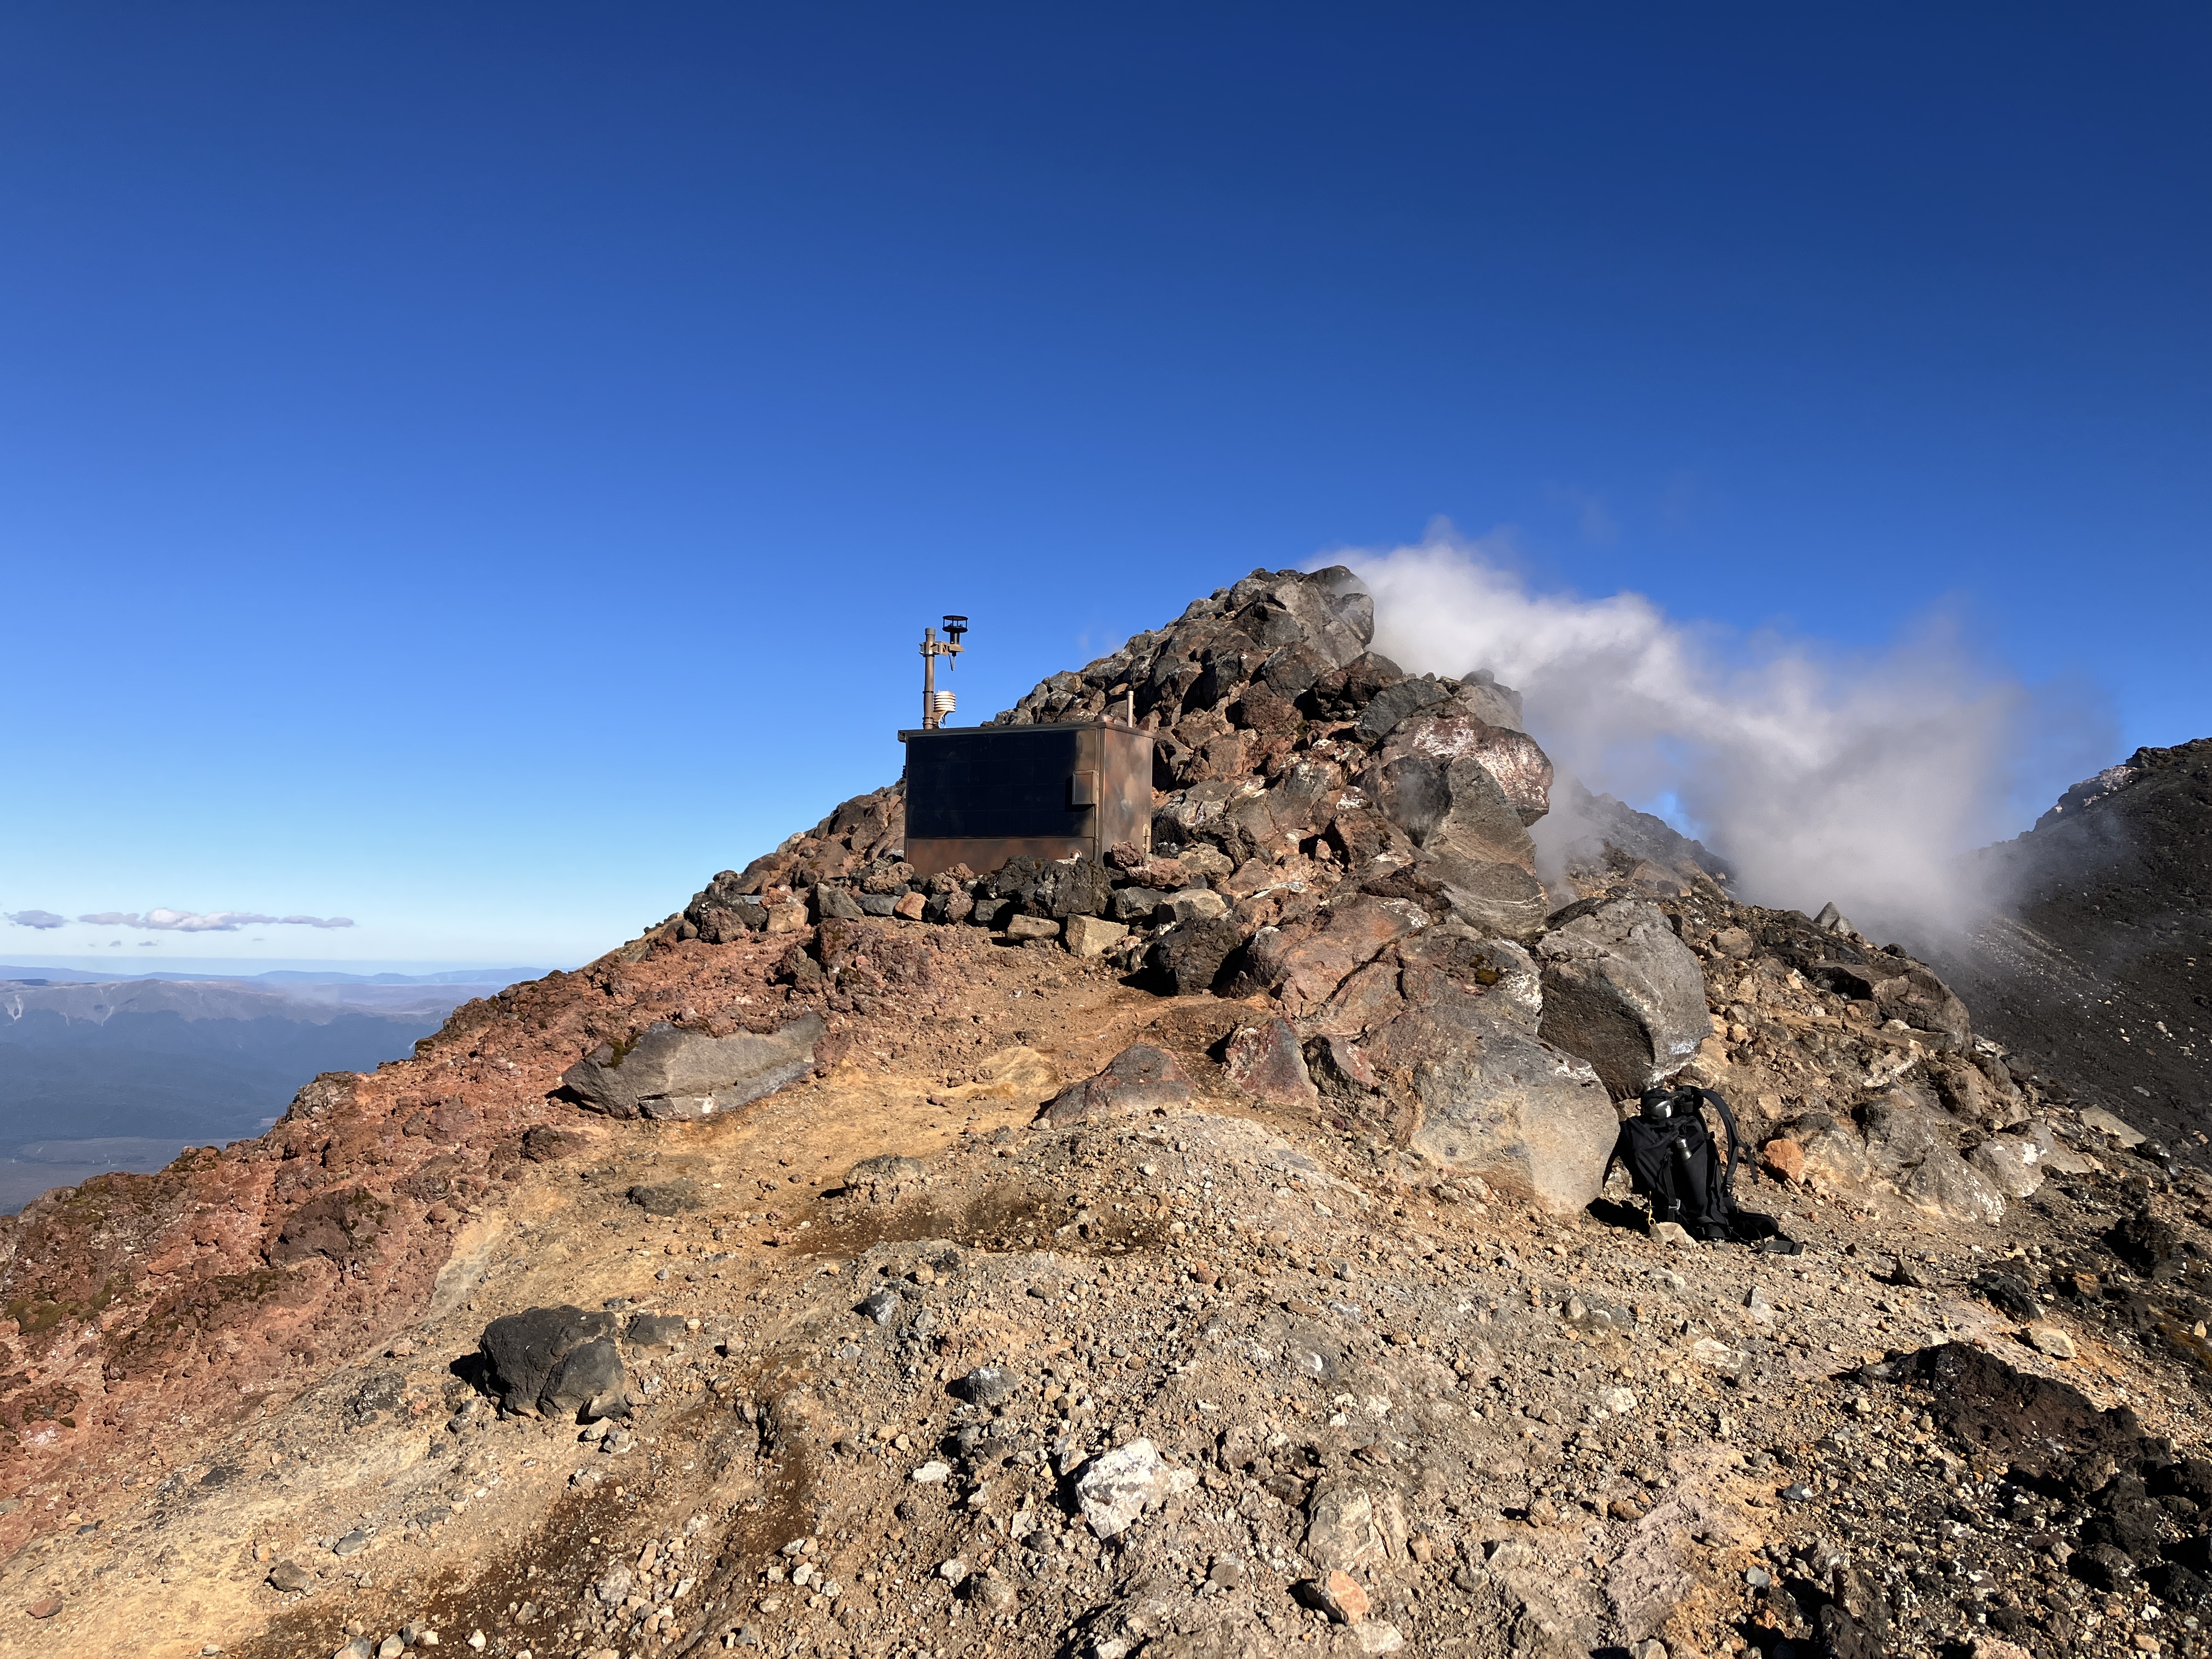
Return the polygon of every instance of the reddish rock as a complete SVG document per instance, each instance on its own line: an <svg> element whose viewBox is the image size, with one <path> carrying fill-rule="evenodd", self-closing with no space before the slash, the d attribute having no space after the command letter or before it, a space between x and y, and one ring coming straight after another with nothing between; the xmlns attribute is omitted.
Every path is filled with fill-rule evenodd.
<svg viewBox="0 0 2212 1659"><path fill-rule="evenodd" d="M1325 1004L1349 975L1415 928L1411 907L1401 902L1362 900L1334 908L1317 929L1298 931L1285 928L1256 935L1247 954L1247 977L1273 988L1285 1015L1294 1019L1308 1015Z"/></svg>
<svg viewBox="0 0 2212 1659"><path fill-rule="evenodd" d="M1794 1183L1802 1183L1805 1176L1806 1159L1802 1148L1793 1139L1780 1138L1766 1142L1761 1150L1762 1160L1766 1169L1778 1178Z"/></svg>
<svg viewBox="0 0 2212 1659"><path fill-rule="evenodd" d="M45 1620L56 1616L61 1610L64 1604L61 1596L50 1595L27 1605L25 1610L27 1615L33 1620Z"/></svg>
<svg viewBox="0 0 2212 1659"><path fill-rule="evenodd" d="M1189 1104L1192 1084L1168 1052L1142 1042L1123 1050L1101 1073L1062 1091L1042 1108L1033 1127L1059 1127L1077 1122L1134 1115L1158 1109L1179 1109Z"/></svg>
<svg viewBox="0 0 2212 1659"><path fill-rule="evenodd" d="M1295 1588L1298 1601L1325 1613L1332 1622L1346 1626L1357 1626L1368 1616L1371 1606L1366 1591L1351 1575L1337 1569L1321 1579L1303 1581Z"/></svg>
<svg viewBox="0 0 2212 1659"><path fill-rule="evenodd" d="M922 894L910 891L900 898L894 906L894 914L908 921L920 921L922 918L927 901Z"/></svg>
<svg viewBox="0 0 2212 1659"><path fill-rule="evenodd" d="M1297 1036L1287 1022L1279 1018L1263 1025L1242 1029L1231 1037L1224 1056L1224 1068L1237 1085L1260 1100L1280 1105L1310 1108L1318 1104L1319 1094L1309 1074Z"/></svg>

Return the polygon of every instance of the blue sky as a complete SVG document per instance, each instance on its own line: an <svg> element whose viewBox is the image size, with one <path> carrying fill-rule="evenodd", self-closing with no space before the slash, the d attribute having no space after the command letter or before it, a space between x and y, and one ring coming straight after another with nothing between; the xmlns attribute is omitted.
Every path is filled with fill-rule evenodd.
<svg viewBox="0 0 2212 1659"><path fill-rule="evenodd" d="M2062 690L2124 751L2212 732L2203 644L2212 507L2212 136L2201 117L2212 15L2156 3L2124 8L1550 8L1540 16L1457 8L875 8L14 5L0 15L0 563L11 603L0 763L0 910L343 915L353 928L0 930L0 955L577 962L670 911L705 880L896 771L921 625L949 609L975 618L956 687L973 719L1251 568L1415 539L1435 515L1512 547L1534 584L1595 596L1632 588L1684 622L1875 652L1941 611L1994 669Z"/></svg>

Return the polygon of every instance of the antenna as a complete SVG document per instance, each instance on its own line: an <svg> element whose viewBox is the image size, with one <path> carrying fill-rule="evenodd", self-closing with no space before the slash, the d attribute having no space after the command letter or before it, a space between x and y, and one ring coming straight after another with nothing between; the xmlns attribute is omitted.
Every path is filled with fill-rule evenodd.
<svg viewBox="0 0 2212 1659"><path fill-rule="evenodd" d="M966 616L947 614L943 619L946 638L940 642L935 627L925 628L921 650L924 665L923 729L937 729L955 709L955 695L950 690L939 691L935 687L935 661L939 655L947 658L948 672L955 665L951 660L963 652L962 641L969 627Z"/></svg>

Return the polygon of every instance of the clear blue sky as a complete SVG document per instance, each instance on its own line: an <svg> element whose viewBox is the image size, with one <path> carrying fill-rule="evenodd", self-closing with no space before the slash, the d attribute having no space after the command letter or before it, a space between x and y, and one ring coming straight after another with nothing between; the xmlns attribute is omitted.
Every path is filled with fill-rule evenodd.
<svg viewBox="0 0 2212 1659"><path fill-rule="evenodd" d="M1474 533L1514 525L1536 578L1595 595L1632 586L1680 616L1870 647L1943 604L1998 662L2110 704L2124 747L2212 732L2206 681L2212 438L2212 14L2199 7L1187 8L15 4L0 14L0 562L9 605L0 792L0 910L305 912L360 925L182 936L0 927L0 959L106 948L144 964L184 953L484 962L581 960L898 766L921 624L951 609L975 618L957 687L972 719L1252 567L1412 538L1437 514Z"/></svg>

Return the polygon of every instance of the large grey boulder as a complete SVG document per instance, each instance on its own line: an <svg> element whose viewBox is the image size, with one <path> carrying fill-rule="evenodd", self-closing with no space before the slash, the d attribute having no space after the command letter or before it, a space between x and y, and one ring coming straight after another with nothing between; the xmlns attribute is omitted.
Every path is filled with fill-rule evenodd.
<svg viewBox="0 0 2212 1659"><path fill-rule="evenodd" d="M1542 927L1548 904L1535 875L1535 849L1516 807L1491 770L1475 755L1442 756L1409 750L1380 762L1361 775L1360 787L1388 819L1408 832L1419 850L1413 873L1423 888L1437 893L1456 917L1485 933L1508 937L1531 937Z"/></svg>
<svg viewBox="0 0 2212 1659"><path fill-rule="evenodd" d="M525 1414L608 1416L624 1412L625 1375L615 1340L617 1316L564 1305L534 1309L492 1321L481 1334L479 1346L487 1382L507 1412Z"/></svg>
<svg viewBox="0 0 2212 1659"><path fill-rule="evenodd" d="M1614 1098L1632 1096L1673 1074L1686 1064L1711 1029L1702 969L1697 957L1674 935L1666 916L1648 901L1625 899L1601 904L1558 926L1538 942L1534 951L1542 966L1544 1007L1540 1033L1546 1040L1588 1061Z"/></svg>
<svg viewBox="0 0 2212 1659"><path fill-rule="evenodd" d="M1607 1093L1589 1066L1533 1034L1513 1018L1509 999L1474 995L1447 982L1424 987L1427 996L1376 1032L1364 1048L1376 1072L1409 1079L1418 1116L1407 1140L1408 1150L1455 1173L1471 1174L1557 1215L1577 1212L1599 1195L1605 1165L1618 1136L1618 1118Z"/></svg>
<svg viewBox="0 0 2212 1659"><path fill-rule="evenodd" d="M813 1065L813 1046L827 1028L819 1014L810 1011L769 1035L742 1033L723 1037L657 1023L624 1052L606 1044L563 1073L562 1082L592 1107L617 1119L701 1117L757 1099L804 1077Z"/></svg>
<svg viewBox="0 0 2212 1659"><path fill-rule="evenodd" d="M1870 1176L1887 1184L1913 1207L1945 1218L1994 1224L2002 1218L2006 1195L1991 1174L1970 1164L1956 1150L1954 1122L1917 1089L1900 1084L1863 1104L1856 1113L1863 1125Z"/></svg>
<svg viewBox="0 0 2212 1659"><path fill-rule="evenodd" d="M1492 670L1476 669L1465 676L1457 699L1486 724L1516 732L1526 732L1522 693L1498 682Z"/></svg>
<svg viewBox="0 0 2212 1659"><path fill-rule="evenodd" d="M1462 699L1425 708L1393 726L1376 759L1382 768L1405 770L1398 763L1419 762L1438 773L1456 759L1478 760L1499 784L1524 826L1533 824L1547 814L1553 769L1548 757L1534 739L1516 728L1491 724L1480 718Z"/></svg>

